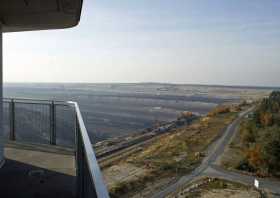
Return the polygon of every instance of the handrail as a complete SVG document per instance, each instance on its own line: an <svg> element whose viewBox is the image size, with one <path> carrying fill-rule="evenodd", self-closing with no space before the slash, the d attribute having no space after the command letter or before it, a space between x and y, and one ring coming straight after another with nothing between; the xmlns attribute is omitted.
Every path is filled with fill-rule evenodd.
<svg viewBox="0 0 280 198"><path fill-rule="evenodd" d="M78 131L80 134L76 134L79 142L79 135L81 136L81 142L83 145L84 150L83 153L86 160L91 178L95 186L96 197L101 198L109 198L109 195L107 189L103 180L103 177L100 169L91 143L84 123L79 107L77 103L77 102L68 101L68 104L72 104L74 107L76 112L77 120L77 127ZM79 165L83 168L85 168L84 164ZM77 154L77 155L81 154L78 149ZM79 188L83 188L82 191L84 191L85 186L84 188L83 186ZM79 159L79 156L77 156L77 159ZM83 172L85 171L83 170L79 170ZM86 195L82 195L83 198ZM84 193L79 192L82 194ZM81 184L84 185L86 184Z"/></svg>
<svg viewBox="0 0 280 198"><path fill-rule="evenodd" d="M69 107L74 109L75 115L75 123L76 157L77 183L77 197L82 198L96 197L97 198L109 198L109 194L105 184L103 180L103 177L96 158L87 130L85 126L79 106L77 102L69 101L63 101L41 100L33 99L11 98L4 98L4 102L9 103L10 127L10 141L16 141L15 124L15 103L28 104L36 104L49 105L50 137L50 144L56 145L56 132L55 128L56 122L55 115L56 117L55 105L65 105Z"/></svg>
<svg viewBox="0 0 280 198"><path fill-rule="evenodd" d="M64 105L68 104L68 101L58 100L54 100L40 99L24 98L3 98L3 102L10 102L12 100L20 103L35 104L51 104L53 101L55 104L59 104ZM37 102L34 102L35 100ZM32 100L33 102L31 102Z"/></svg>

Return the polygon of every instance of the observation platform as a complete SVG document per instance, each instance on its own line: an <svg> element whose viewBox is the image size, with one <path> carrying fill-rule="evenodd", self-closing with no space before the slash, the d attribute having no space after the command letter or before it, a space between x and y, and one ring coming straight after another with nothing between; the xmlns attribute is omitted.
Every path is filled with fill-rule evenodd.
<svg viewBox="0 0 280 198"><path fill-rule="evenodd" d="M52 198L56 197L63 198L76 198L76 177L75 158L74 151L63 147L44 145L36 145L13 142L9 142L5 148L5 155L6 161L4 165L0 170L0 183L2 196L6 198Z"/></svg>
<svg viewBox="0 0 280 198"><path fill-rule="evenodd" d="M5 160L4 166L0 168L0 175L1 197L10 198L109 198L109 194L96 158L91 141L85 126L78 104L70 101L56 101L29 99L4 99L4 125L3 123L4 135L0 140L6 142L4 150Z"/></svg>

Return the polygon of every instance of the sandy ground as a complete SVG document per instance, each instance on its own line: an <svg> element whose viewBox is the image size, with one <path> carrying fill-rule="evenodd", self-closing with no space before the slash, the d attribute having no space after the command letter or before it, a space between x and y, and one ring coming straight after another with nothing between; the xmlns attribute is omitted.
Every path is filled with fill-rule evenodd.
<svg viewBox="0 0 280 198"><path fill-rule="evenodd" d="M172 177L168 178L160 178L154 182L147 183L145 189L140 192L133 195L132 194L130 198L149 198L154 195L154 193L160 190L161 190L167 186L175 182L176 178L175 177Z"/></svg>
<svg viewBox="0 0 280 198"><path fill-rule="evenodd" d="M203 198L238 198L259 198L260 196L260 194L254 190L235 190L227 189L224 189L220 190L212 190L202 193L200 197Z"/></svg>
<svg viewBox="0 0 280 198"><path fill-rule="evenodd" d="M122 182L128 182L137 179L137 177L141 177L148 173L148 169L141 168L137 167L132 164L124 162L115 165L107 168L103 170L103 173L105 181L109 189ZM159 178L158 180L151 182L147 181L147 183L146 187L142 190L138 192L132 192L126 195L123 196L125 197L136 198L151 197L155 190L158 190L171 183L176 179L172 177L170 178Z"/></svg>
<svg viewBox="0 0 280 198"><path fill-rule="evenodd" d="M148 171L144 169L137 167L132 164L128 163L122 163L120 164L114 165L110 167L103 170L103 173L105 181L109 189L115 185L117 183L124 181L128 182L131 181L140 176L143 176Z"/></svg>

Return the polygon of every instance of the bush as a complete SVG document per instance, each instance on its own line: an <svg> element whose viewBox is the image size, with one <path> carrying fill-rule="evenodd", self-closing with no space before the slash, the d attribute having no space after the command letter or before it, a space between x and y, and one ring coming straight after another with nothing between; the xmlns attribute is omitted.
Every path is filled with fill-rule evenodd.
<svg viewBox="0 0 280 198"><path fill-rule="evenodd" d="M228 106L219 106L215 108L215 109L208 113L208 117L209 116L211 117L219 114L223 114L231 112L230 111L230 107Z"/></svg>
<svg viewBox="0 0 280 198"><path fill-rule="evenodd" d="M265 163L263 157L261 149L262 149L260 145L258 144L255 145L247 151L246 156L247 159L250 166L254 167L254 169L260 169L261 166Z"/></svg>
<svg viewBox="0 0 280 198"><path fill-rule="evenodd" d="M242 141L243 145L249 146L249 144L257 142L256 141L256 126L254 125L255 124L249 121L246 121L241 124L240 131L241 143Z"/></svg>
<svg viewBox="0 0 280 198"><path fill-rule="evenodd" d="M280 128L275 126L276 127L272 127L266 130L263 135L263 156L267 164L268 172L272 174L279 172L280 172Z"/></svg>
<svg viewBox="0 0 280 198"><path fill-rule="evenodd" d="M253 167L249 164L247 159L244 159L241 161L240 162L236 168L239 170L251 172L255 172L256 171L254 167Z"/></svg>

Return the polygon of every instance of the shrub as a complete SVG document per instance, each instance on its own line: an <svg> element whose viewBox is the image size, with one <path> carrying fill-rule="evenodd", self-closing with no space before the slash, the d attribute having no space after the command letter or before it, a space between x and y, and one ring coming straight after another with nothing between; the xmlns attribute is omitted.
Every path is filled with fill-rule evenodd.
<svg viewBox="0 0 280 198"><path fill-rule="evenodd" d="M253 167L249 164L247 159L246 158L244 159L243 160L239 162L238 166L236 168L239 170L251 172L255 172L256 171L254 167Z"/></svg>
<svg viewBox="0 0 280 198"><path fill-rule="evenodd" d="M220 114L229 113L230 111L230 107L228 106L219 106L215 108L215 109L208 113L208 116L212 117L213 116Z"/></svg>
<svg viewBox="0 0 280 198"><path fill-rule="evenodd" d="M258 169L264 162L263 157L261 151L261 146L257 144L248 150L246 156L247 154L247 159L250 166L255 167L253 168Z"/></svg>
<svg viewBox="0 0 280 198"><path fill-rule="evenodd" d="M245 122L244 121L241 125L240 129L240 133L241 141L243 144L248 146L250 143L254 143L256 140L256 128L254 124L255 123L253 123L249 121Z"/></svg>

